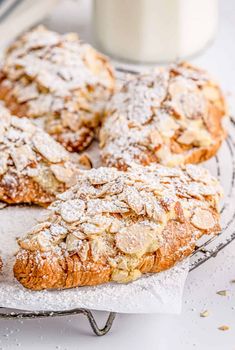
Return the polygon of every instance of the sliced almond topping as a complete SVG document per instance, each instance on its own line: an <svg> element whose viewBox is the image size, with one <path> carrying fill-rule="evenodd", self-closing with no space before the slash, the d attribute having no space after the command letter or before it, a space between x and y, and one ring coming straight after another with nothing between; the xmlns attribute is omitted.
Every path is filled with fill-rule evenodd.
<svg viewBox="0 0 235 350"><path fill-rule="evenodd" d="M182 76L178 76L175 78L171 79L168 89L170 95L173 97L176 95L182 94L183 93L187 93L189 89L195 88L195 85L190 84L189 80Z"/></svg>
<svg viewBox="0 0 235 350"><path fill-rule="evenodd" d="M32 230L28 233L31 235L34 235L41 231L50 227L51 225L51 223L47 221L45 221L43 222L38 224L34 226Z"/></svg>
<svg viewBox="0 0 235 350"><path fill-rule="evenodd" d="M1 124L4 128L8 128L10 126L11 122L11 116L8 109L6 108L2 105L0 105L0 112Z"/></svg>
<svg viewBox="0 0 235 350"><path fill-rule="evenodd" d="M210 211L199 208L196 208L194 213L191 219L192 224L196 227L200 229L205 230L212 229L215 225L215 221L214 217Z"/></svg>
<svg viewBox="0 0 235 350"><path fill-rule="evenodd" d="M11 118L11 125L23 131L25 131L32 135L36 129L36 127L31 121L26 118L21 118L13 116Z"/></svg>
<svg viewBox="0 0 235 350"><path fill-rule="evenodd" d="M99 226L89 223L85 223L81 225L81 227L83 231L85 234L86 235L98 235L105 231L105 227L101 226Z"/></svg>
<svg viewBox="0 0 235 350"><path fill-rule="evenodd" d="M72 233L68 235L66 239L66 248L68 251L69 252L75 252L79 250L83 242L74 235Z"/></svg>
<svg viewBox="0 0 235 350"><path fill-rule="evenodd" d="M107 243L103 237L94 237L91 242L91 250L92 256L94 261L97 261L101 258L99 257L105 256L109 254L109 248L107 245Z"/></svg>
<svg viewBox="0 0 235 350"><path fill-rule="evenodd" d="M87 204L87 212L89 215L92 214L111 213L125 213L129 211L128 206L124 202L117 200L113 200L115 201L107 200L95 199L93 200L89 200Z"/></svg>
<svg viewBox="0 0 235 350"><path fill-rule="evenodd" d="M185 130L183 134L181 135L180 136L177 140L178 142L182 144L189 145L193 143L195 139L195 131L193 130L187 129L189 130Z"/></svg>
<svg viewBox="0 0 235 350"><path fill-rule="evenodd" d="M151 131L150 136L150 140L153 147L156 148L161 145L163 141L162 140L160 133L156 130L152 130L154 131Z"/></svg>
<svg viewBox="0 0 235 350"><path fill-rule="evenodd" d="M210 182L210 178L211 176L208 170L202 167L198 167L194 165L188 164L185 168L190 177L194 180L198 182L206 183Z"/></svg>
<svg viewBox="0 0 235 350"><path fill-rule="evenodd" d="M120 283L127 283L135 280L141 277L141 272L137 269L132 270L128 272L128 271L120 269L114 269L113 274L112 272L112 277L111 277L113 281Z"/></svg>
<svg viewBox="0 0 235 350"><path fill-rule="evenodd" d="M178 115L183 118L196 119L206 115L206 103L205 98L202 93L198 91L190 92L189 91L186 93L178 94L174 96L172 100L171 105L176 113Z"/></svg>
<svg viewBox="0 0 235 350"><path fill-rule="evenodd" d="M5 129L4 125L2 123L0 126L0 142L3 142L4 141Z"/></svg>
<svg viewBox="0 0 235 350"><path fill-rule="evenodd" d="M210 86L206 85L207 86L203 86L202 90L206 98L211 101L215 101L220 99L221 97L219 91L219 89L218 88L214 86Z"/></svg>
<svg viewBox="0 0 235 350"><path fill-rule="evenodd" d="M143 211L144 205L144 203L141 197L141 196L137 190L133 188L129 188L127 193L126 194L126 200L131 209L137 214L139 214Z"/></svg>
<svg viewBox="0 0 235 350"><path fill-rule="evenodd" d="M71 199L73 200L69 200L61 204L60 210L61 216L65 222L71 223L79 220L84 213L85 207L85 205L83 201L78 199Z"/></svg>
<svg viewBox="0 0 235 350"><path fill-rule="evenodd" d="M40 132L35 133L33 140L34 145L38 152L49 161L53 163L57 163L68 159L68 155L64 148L59 144L51 137L47 134L39 131Z"/></svg>
<svg viewBox="0 0 235 350"><path fill-rule="evenodd" d="M142 255L148 251L148 250L155 241L154 234L153 230L152 230L148 227L147 227L143 225L135 224L133 225L122 229L117 233L115 238L117 247L123 252L127 254Z"/></svg>
<svg viewBox="0 0 235 350"><path fill-rule="evenodd" d="M118 178L119 174L118 173L115 169L110 169L110 171L106 171L106 168L102 168L91 170L88 175L88 178L91 184L96 185L101 185L112 181Z"/></svg>
<svg viewBox="0 0 235 350"><path fill-rule="evenodd" d="M0 161L0 176L5 174L6 173L8 168L7 164L9 156L7 152L1 152Z"/></svg>
<svg viewBox="0 0 235 350"><path fill-rule="evenodd" d="M128 278L128 271L119 269L115 269L113 272L111 277L113 281L121 283L125 283L127 278Z"/></svg>
<svg viewBox="0 0 235 350"><path fill-rule="evenodd" d="M57 180L66 184L69 186L71 186L75 184L76 182L76 176L73 168L71 167L74 165L70 164L71 168L64 166L66 165L60 165L54 164L50 166L50 167Z"/></svg>
<svg viewBox="0 0 235 350"><path fill-rule="evenodd" d="M90 248L89 245L89 243L88 242L83 240L81 246L80 244L80 248L77 253L79 256L81 260L82 261L86 261L87 259L88 252Z"/></svg>
<svg viewBox="0 0 235 350"><path fill-rule="evenodd" d="M17 171L21 171L25 168L32 163L36 162L36 155L30 147L26 144L21 146L12 148L10 152L10 154L15 164Z"/></svg>

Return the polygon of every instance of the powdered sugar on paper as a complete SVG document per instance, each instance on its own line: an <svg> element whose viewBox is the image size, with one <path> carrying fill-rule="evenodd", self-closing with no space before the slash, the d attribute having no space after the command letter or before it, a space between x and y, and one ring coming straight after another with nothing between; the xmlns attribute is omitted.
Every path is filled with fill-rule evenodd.
<svg viewBox="0 0 235 350"><path fill-rule="evenodd" d="M134 282L127 284L109 284L93 287L82 287L68 290L56 291L48 291L34 292L27 290L18 283L13 277L12 268L14 260L14 255L17 249L15 238L24 234L36 223L36 219L45 210L37 207L21 206L14 206L5 208L0 211L0 219L1 225L0 229L1 253L4 263L3 273L0 276L0 307L6 307L27 310L68 310L74 308L83 308L112 311L127 313L179 313L181 309L181 302L183 289L188 271L188 262L187 260L170 270L151 276L146 276Z"/></svg>

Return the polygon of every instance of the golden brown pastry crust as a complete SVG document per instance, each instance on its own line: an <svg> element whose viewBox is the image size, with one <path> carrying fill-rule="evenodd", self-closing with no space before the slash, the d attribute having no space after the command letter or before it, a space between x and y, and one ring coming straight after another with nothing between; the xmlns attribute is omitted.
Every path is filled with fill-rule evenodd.
<svg viewBox="0 0 235 350"><path fill-rule="evenodd" d="M175 64L159 70L152 73L140 75L124 84L120 91L112 98L106 109L106 116L100 134L100 142L104 164L108 166L114 166L120 169L125 170L134 163L145 165L152 163L158 163L169 166L191 163L199 163L208 159L216 153L226 135L222 125L222 119L226 112L226 105L221 90L209 77L205 72L193 67L186 63Z"/></svg>
<svg viewBox="0 0 235 350"><path fill-rule="evenodd" d="M7 107L17 116L40 117L45 118L45 128L57 141L61 143L70 151L81 151L89 145L94 137L95 131L103 115L104 104L113 92L114 86L114 77L112 68L107 58L100 54L87 44L81 42L76 34L72 33L60 35L40 26L24 34L11 45L6 53L0 76L0 99L4 100Z"/></svg>
<svg viewBox="0 0 235 350"><path fill-rule="evenodd" d="M27 203L33 203L45 206L51 203L55 198L57 194L64 191L74 184L78 170L78 166L72 161L71 156L61 145L26 118L20 118L11 115L7 109L0 105L0 150L1 154L0 159L0 200L10 204Z"/></svg>
<svg viewBox="0 0 235 350"><path fill-rule="evenodd" d="M204 169L189 165L184 168L165 168L160 166L142 167L136 167L125 172L109 168L101 168L81 172L76 186L59 196L59 200L52 205L47 219L37 226L24 238L19 240L20 250L16 258L14 269L15 276L22 285L33 290L60 288L68 288L89 285L95 285L111 281L123 283L129 282L138 278L145 273L154 273L162 271L171 267L184 258L192 253L197 239L204 234L216 234L220 229L219 221L218 202L221 195L221 189L216 180Z"/></svg>

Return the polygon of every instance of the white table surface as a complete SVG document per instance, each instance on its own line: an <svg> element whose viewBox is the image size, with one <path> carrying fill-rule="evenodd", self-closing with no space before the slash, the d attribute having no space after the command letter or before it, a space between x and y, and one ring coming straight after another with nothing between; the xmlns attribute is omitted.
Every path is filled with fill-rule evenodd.
<svg viewBox="0 0 235 350"><path fill-rule="evenodd" d="M9 321L0 321L0 349L52 349L83 350L95 348L104 350L121 349L146 349L163 350L167 349L184 350L198 349L203 350L235 350L235 283L231 285L230 281L235 278L235 241L213 259L189 274L184 291L182 314L178 316L164 315L118 315L110 333L104 337L99 338L92 335L86 319L82 316L77 316L39 320ZM219 31L214 44L201 55L192 61L207 69L219 80L235 106L235 0L220 0L220 24ZM50 18L45 22L51 27L60 31L78 31L84 39L89 39L90 33L85 25L88 17L89 7L86 0L85 6L81 6L81 1L64 1L55 10ZM95 312L95 316L100 323L104 322L107 313ZM229 291L228 296L220 296L215 292L225 289ZM205 309L209 311L209 317L201 318L199 314ZM217 329L222 325L227 325L231 328L224 332Z"/></svg>

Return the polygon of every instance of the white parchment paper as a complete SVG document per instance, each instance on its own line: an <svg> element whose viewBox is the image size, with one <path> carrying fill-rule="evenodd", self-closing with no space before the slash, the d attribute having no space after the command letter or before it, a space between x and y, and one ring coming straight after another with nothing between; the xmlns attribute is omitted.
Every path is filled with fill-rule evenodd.
<svg viewBox="0 0 235 350"><path fill-rule="evenodd" d="M0 210L0 253L4 262L4 267L0 277L0 307L6 307L25 310L41 310L45 311L52 310L66 310L74 308L87 308L97 310L103 310L120 312L125 313L179 313L181 309L181 303L184 284L188 273L188 261L185 261L174 268L165 272L154 275L144 277L134 282L127 284L115 284L111 283L104 285L93 287L83 287L59 291L47 291L33 292L28 290L23 287L14 279L12 269L14 261L14 255L17 250L16 238L28 231L36 222L36 218L44 211L40 208L25 206L10 206Z"/></svg>

